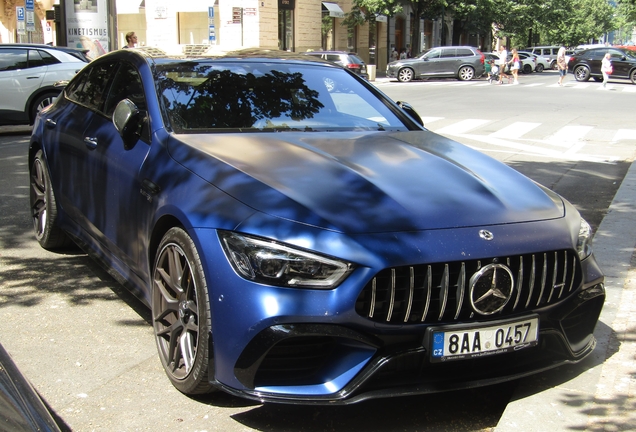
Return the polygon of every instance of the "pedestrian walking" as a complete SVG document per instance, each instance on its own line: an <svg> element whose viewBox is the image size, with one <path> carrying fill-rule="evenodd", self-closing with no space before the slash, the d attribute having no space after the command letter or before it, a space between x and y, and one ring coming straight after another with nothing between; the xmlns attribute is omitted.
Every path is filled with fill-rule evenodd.
<svg viewBox="0 0 636 432"><path fill-rule="evenodd" d="M563 80L567 73L567 64L565 55L566 51L565 47L563 46L559 48L556 59L557 63L557 67L559 72L559 76L558 85L561 86L563 85Z"/></svg>
<svg viewBox="0 0 636 432"><path fill-rule="evenodd" d="M512 57L511 61L512 65L511 71L512 70L513 82L514 86L519 84L518 79L518 75L520 68L521 61L518 52L514 47L511 52L512 52Z"/></svg>
<svg viewBox="0 0 636 432"><path fill-rule="evenodd" d="M601 70L603 77L603 88L607 88L607 86L606 85L609 79L609 74L610 76L613 72L613 67L610 60L611 56L609 52L607 53L606 53L601 63Z"/></svg>
<svg viewBox="0 0 636 432"><path fill-rule="evenodd" d="M504 77L508 79L509 79L509 77L506 73L506 67L508 63L507 57L508 53L505 45L501 45L499 49L499 79L498 83L503 85L503 79Z"/></svg>
<svg viewBox="0 0 636 432"><path fill-rule="evenodd" d="M137 42L137 37L134 31L133 31L126 33L125 37L127 44L121 48L125 49L128 48L133 48L136 46Z"/></svg>

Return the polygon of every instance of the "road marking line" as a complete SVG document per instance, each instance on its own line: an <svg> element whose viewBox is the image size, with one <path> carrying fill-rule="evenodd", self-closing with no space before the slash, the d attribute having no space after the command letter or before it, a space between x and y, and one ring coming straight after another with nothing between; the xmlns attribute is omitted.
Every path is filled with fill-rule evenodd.
<svg viewBox="0 0 636 432"><path fill-rule="evenodd" d="M421 117L424 124L431 123L443 119L443 117Z"/></svg>
<svg viewBox="0 0 636 432"><path fill-rule="evenodd" d="M490 120L476 119L466 119L468 120L463 120L448 126L442 128L436 131L436 133L441 134L458 135L479 127L491 122Z"/></svg>
<svg viewBox="0 0 636 432"><path fill-rule="evenodd" d="M500 138L512 138L514 139L522 137L523 135L541 125L541 123L519 122L515 122L510 125L503 128L495 132L490 134L491 137Z"/></svg>
<svg viewBox="0 0 636 432"><path fill-rule="evenodd" d="M555 134L548 136L545 140L545 143L561 147L565 147L569 148L578 143L593 127L589 126L565 126L557 131Z"/></svg>
<svg viewBox="0 0 636 432"><path fill-rule="evenodd" d="M632 129L619 129L615 134L611 142L614 143L620 140L636 140L636 130Z"/></svg>

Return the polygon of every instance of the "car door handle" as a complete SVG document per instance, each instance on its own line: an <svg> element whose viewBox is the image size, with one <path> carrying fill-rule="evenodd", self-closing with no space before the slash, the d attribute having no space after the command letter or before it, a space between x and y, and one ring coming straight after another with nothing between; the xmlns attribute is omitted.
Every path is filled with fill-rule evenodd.
<svg viewBox="0 0 636 432"><path fill-rule="evenodd" d="M87 137L85 137L84 140L85 145L90 149L95 149L97 146L97 138Z"/></svg>
<svg viewBox="0 0 636 432"><path fill-rule="evenodd" d="M46 126L50 128L54 128L57 124L53 119L48 118L45 122Z"/></svg>
<svg viewBox="0 0 636 432"><path fill-rule="evenodd" d="M39 76L28 76L30 77L26 77L26 79L38 79L41 77Z"/></svg>

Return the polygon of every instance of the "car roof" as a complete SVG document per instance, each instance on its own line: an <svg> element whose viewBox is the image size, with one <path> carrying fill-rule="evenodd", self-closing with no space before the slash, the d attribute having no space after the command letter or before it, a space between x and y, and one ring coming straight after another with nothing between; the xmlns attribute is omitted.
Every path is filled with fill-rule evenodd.
<svg viewBox="0 0 636 432"><path fill-rule="evenodd" d="M23 48L51 50L59 51L67 53L81 60L86 61L91 59L86 55L89 51L88 49L84 49L62 46L53 46L44 44L26 43L0 43L0 48Z"/></svg>
<svg viewBox="0 0 636 432"><path fill-rule="evenodd" d="M149 63L153 63L159 65L177 62L201 60L210 61L238 60L252 62L288 62L291 60L307 64L320 65L327 67L335 67L340 68L332 63L317 57L294 52L256 48L249 48L231 51L223 51L216 49L210 50L204 53L198 53L194 55L186 55L180 52L172 54L166 52L160 49L149 47L133 48L122 50L113 51L102 56L98 59L114 56L138 56L143 58Z"/></svg>

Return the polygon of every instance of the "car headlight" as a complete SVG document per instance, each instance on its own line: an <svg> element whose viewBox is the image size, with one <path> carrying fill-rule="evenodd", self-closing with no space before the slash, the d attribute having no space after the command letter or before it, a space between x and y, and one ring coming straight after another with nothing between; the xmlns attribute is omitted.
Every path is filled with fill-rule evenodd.
<svg viewBox="0 0 636 432"><path fill-rule="evenodd" d="M580 227L578 236L577 247L577 251L579 256L581 260L583 260L592 254L591 241L592 240L591 235L592 233L590 225L582 218L580 220Z"/></svg>
<svg viewBox="0 0 636 432"><path fill-rule="evenodd" d="M225 253L234 270L243 278L265 284L286 287L329 289L334 288L347 277L354 268L353 264L287 246L271 241L226 231L219 231L219 236Z"/></svg>

